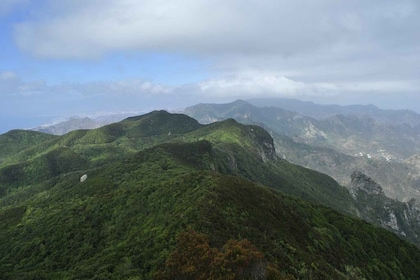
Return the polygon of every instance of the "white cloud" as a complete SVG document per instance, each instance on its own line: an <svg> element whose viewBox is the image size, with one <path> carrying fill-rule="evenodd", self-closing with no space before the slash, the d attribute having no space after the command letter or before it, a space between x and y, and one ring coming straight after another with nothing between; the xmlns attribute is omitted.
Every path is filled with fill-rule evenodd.
<svg viewBox="0 0 420 280"><path fill-rule="evenodd" d="M48 85L43 81L23 81L16 72L9 71L0 72L0 94L8 96L26 96L35 94L40 97L49 98L56 100L80 100L92 98L118 99L123 103L129 104L131 99L140 100L144 99L162 101L164 105L165 100L176 99L179 104L182 99L198 100L204 97L209 100L213 97L217 99L253 98L258 97L319 98L339 97L345 95L369 93L384 97L402 93L414 96L418 93L419 83L415 80L385 80L350 82L305 82L301 80L287 77L282 73L255 71L241 72L234 75L211 79L195 83L173 86L151 82L147 80L137 79L114 81L98 81L83 83L66 83L55 85Z"/></svg>
<svg viewBox="0 0 420 280"><path fill-rule="evenodd" d="M334 84L326 83L305 83L300 81L296 81L283 76L270 73L246 73L226 78L210 80L199 83L198 86L199 90L205 93L223 95L223 96L252 97L267 96L290 97L315 96L336 95L338 89Z"/></svg>
<svg viewBox="0 0 420 280"><path fill-rule="evenodd" d="M296 93L306 87L303 83L293 81L282 76L268 76L270 75L262 76L247 76L241 75L239 76L215 80L210 80L200 83L199 86L200 90L206 92L217 92L221 94L231 94L241 96L241 95L260 94L267 94L267 92L275 93L280 91L287 92L291 94Z"/></svg>
<svg viewBox="0 0 420 280"><path fill-rule="evenodd" d="M302 99L309 100L328 100L333 103L345 100L351 104L372 102L375 98L385 100L399 96L404 100L404 96L413 99L418 99L420 84L415 80L383 80L348 82L305 82L285 77L277 73L250 72L224 78L208 80L197 84L195 88L196 94L202 94L216 97L235 98L281 97Z"/></svg>
<svg viewBox="0 0 420 280"><path fill-rule="evenodd" d="M420 37L417 32L420 28L420 2L416 0L373 0L369 1L303 0L292 1L286 0L180 0L176 1L154 0L92 0L76 1L57 0L48 2L41 9L31 14L38 15L15 25L14 38L20 49L38 58L57 59L98 59L122 51L150 53L183 54L209 61L206 70L226 79L213 79L201 84L199 89L211 88L226 92L237 88L236 94L250 92L281 93L291 96L295 94L328 94L339 91L382 90L384 86L397 90L396 85L401 85L405 89L410 80L417 80L420 72ZM171 90L161 85L149 85L140 81L136 84L124 82L111 84L107 82L68 86L83 92L90 91L111 91L112 86L124 92L167 92ZM263 73L255 77L240 77L245 72ZM388 84L380 81L393 81Z"/></svg>
<svg viewBox="0 0 420 280"><path fill-rule="evenodd" d="M207 54L238 53L253 55L263 53L269 53L286 56L327 48L344 42L354 46L366 44L378 44L368 39L372 36L376 36L380 44L392 44L394 35L406 34L405 40L419 40L407 37L417 34L420 20L417 15L418 3L414 1L388 1L373 0L368 2L360 0L356 1L308 0L293 1L283 0L230 0L180 0L176 1L154 0L137 1L133 0L103 0L67 1L52 1L48 11L40 14L39 18L23 22L16 27L15 38L21 49L41 57L64 58L88 58L97 57L113 51L140 49L145 50Z"/></svg>
<svg viewBox="0 0 420 280"><path fill-rule="evenodd" d="M173 55L206 61L205 71L209 80L176 86L171 86L136 77L137 72L133 71L132 80L74 82L49 86L43 81L24 81L14 72L0 72L0 92L3 96L44 95L43 103L56 102L56 107L69 107L66 101L78 107L83 99L86 111L103 106L104 110L129 109L139 106L169 105L208 100L212 98L227 99L274 96L303 98L353 98L354 103L363 102L362 96L387 96L400 93L409 94L416 101L420 69L419 0L356 0L352 1L342 0L179 0L175 1L159 0L85 0L81 1L47 0L40 6L33 0L28 17L15 26L13 34L15 42L21 50L35 57L42 64L46 58L73 70L73 60L112 58L113 62L106 61L111 67L115 60L114 53L127 52L152 57L156 54ZM7 0L0 3L0 11L8 11L27 0ZM156 66L156 61L146 61L139 59L127 67L139 62L139 68L146 68L153 63L152 77L164 64ZM185 76L192 75L188 68Z"/></svg>
<svg viewBox="0 0 420 280"><path fill-rule="evenodd" d="M395 81L389 80L385 81L371 81L355 83L341 83L337 85L342 91L357 92L374 92L391 94L419 92L420 87L418 82L411 80L405 81L397 80Z"/></svg>

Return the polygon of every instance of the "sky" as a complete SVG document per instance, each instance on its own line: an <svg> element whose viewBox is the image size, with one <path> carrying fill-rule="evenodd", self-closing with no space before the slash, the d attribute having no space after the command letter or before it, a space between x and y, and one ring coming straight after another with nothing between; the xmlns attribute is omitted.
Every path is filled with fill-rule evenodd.
<svg viewBox="0 0 420 280"><path fill-rule="evenodd" d="M420 112L420 0L294 0L117 0L0 0L0 134L15 128L28 128L71 116L94 116L121 112L143 113L156 109L177 110L199 103L222 103L242 99L271 97L294 98L325 104L372 104L385 109L408 109Z"/></svg>

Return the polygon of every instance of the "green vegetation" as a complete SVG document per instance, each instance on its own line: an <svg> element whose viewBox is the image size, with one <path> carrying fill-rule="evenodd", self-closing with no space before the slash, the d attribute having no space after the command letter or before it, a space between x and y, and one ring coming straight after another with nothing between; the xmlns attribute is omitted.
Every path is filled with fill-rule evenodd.
<svg viewBox="0 0 420 280"><path fill-rule="evenodd" d="M57 136L37 132L22 130L13 130L1 135L0 136L0 153L2 156L6 155L10 155L24 149L29 148L34 145L36 145L45 141L56 138Z"/></svg>
<svg viewBox="0 0 420 280"><path fill-rule="evenodd" d="M13 155L21 151L49 140L57 137L52 135L37 132L22 130L13 130L1 135L0 136L0 167L2 166L4 161L5 161L6 157Z"/></svg>
<svg viewBox="0 0 420 280"><path fill-rule="evenodd" d="M0 154L13 163L2 167L0 173L0 275L5 279L195 279L199 276L208 279L415 279L420 273L420 250L389 232L340 213L353 213L351 201L347 192L328 176L290 164L274 157L273 141L267 132L257 126L243 126L232 120L203 127L184 115L171 115L165 112L154 112L142 117L132 118L116 124L92 131L76 131L60 137L55 137L11 155ZM81 182L80 177L85 174L88 180ZM339 212L325 206L335 207Z"/></svg>

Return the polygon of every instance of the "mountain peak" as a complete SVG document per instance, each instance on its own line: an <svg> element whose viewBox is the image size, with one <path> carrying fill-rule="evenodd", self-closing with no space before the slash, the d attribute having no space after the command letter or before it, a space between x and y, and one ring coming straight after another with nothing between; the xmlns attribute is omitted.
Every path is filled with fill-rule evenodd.
<svg viewBox="0 0 420 280"><path fill-rule="evenodd" d="M172 114L164 110L155 110L148 113L141 115L129 117L123 120L124 121L135 121L140 120L145 118L162 117L166 117Z"/></svg>
<svg viewBox="0 0 420 280"><path fill-rule="evenodd" d="M235 105L251 105L250 103L242 99L238 99L234 101L230 104Z"/></svg>

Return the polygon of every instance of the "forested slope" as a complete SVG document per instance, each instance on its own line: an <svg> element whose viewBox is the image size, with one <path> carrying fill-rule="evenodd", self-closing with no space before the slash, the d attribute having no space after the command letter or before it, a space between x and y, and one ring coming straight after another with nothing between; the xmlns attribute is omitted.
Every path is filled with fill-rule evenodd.
<svg viewBox="0 0 420 280"><path fill-rule="evenodd" d="M13 163L0 169L0 184L2 191L0 202L0 274L3 279L154 279L307 279L415 279L420 273L420 250L389 232L343 214L326 206L347 205L339 210L344 213L353 211L345 190L328 176L280 160L275 156L272 139L267 132L257 126L243 126L231 120L208 126L185 126L175 127L178 121L171 122L172 114L155 112L150 115L126 120L118 124L91 131L77 131L40 143L7 158ZM9 176L9 168L23 171L16 178ZM174 116L195 123L184 115ZM18 161L23 154L27 155L25 161ZM108 149L116 149L122 153L115 154ZM83 174L87 180L80 180Z"/></svg>

